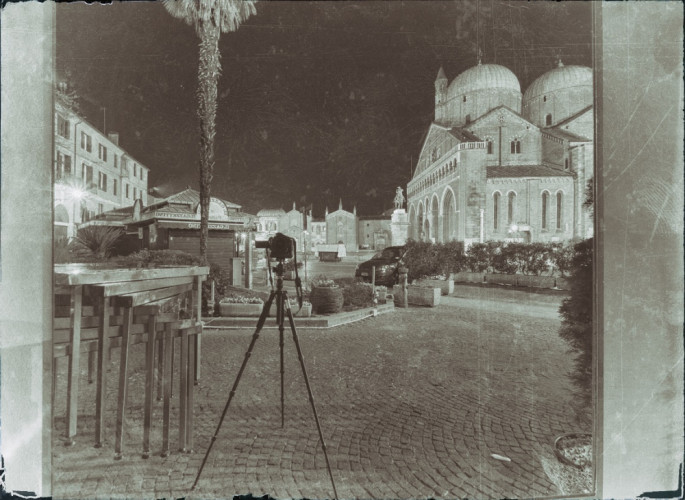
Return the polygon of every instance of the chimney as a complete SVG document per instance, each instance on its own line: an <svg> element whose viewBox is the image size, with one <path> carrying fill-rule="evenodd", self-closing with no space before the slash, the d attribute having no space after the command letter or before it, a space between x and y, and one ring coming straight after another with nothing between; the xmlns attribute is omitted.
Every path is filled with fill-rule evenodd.
<svg viewBox="0 0 685 500"><path fill-rule="evenodd" d="M107 135L108 139L112 142L117 145L119 145L119 133L117 132L109 132Z"/></svg>

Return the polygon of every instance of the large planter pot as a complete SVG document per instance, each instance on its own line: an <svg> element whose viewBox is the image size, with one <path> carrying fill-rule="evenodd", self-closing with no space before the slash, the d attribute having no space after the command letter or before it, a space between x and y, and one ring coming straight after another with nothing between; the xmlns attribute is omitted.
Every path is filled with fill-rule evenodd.
<svg viewBox="0 0 685 500"><path fill-rule="evenodd" d="M592 462L592 435L583 433L569 433L557 437L554 442L554 454L561 463L580 469L590 466Z"/></svg>
<svg viewBox="0 0 685 500"><path fill-rule="evenodd" d="M334 313L340 312L342 310L343 302L343 292L341 287L314 287L310 293L309 299L313 307L313 311L319 314Z"/></svg>
<svg viewBox="0 0 685 500"><path fill-rule="evenodd" d="M219 303L219 305L221 316L228 317L257 317L261 314L264 304L250 304L228 303Z"/></svg>
<svg viewBox="0 0 685 500"><path fill-rule="evenodd" d="M454 279L439 280L441 279L419 279L415 281L416 285L436 288L440 288L442 295L451 295L454 291Z"/></svg>

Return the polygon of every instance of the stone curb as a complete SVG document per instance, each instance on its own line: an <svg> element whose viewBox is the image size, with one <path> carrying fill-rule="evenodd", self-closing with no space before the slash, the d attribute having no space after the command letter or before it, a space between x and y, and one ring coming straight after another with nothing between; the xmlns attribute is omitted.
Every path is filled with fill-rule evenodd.
<svg viewBox="0 0 685 500"><path fill-rule="evenodd" d="M325 316L304 318L294 317L296 326L302 328L330 328L358 321L379 315L394 312L395 308L394 303L388 303L386 304L380 304L376 307L367 308L358 310L333 314ZM237 329L254 328L258 319L253 317L245 318L229 317L219 317L217 318L203 318L203 329L207 330L230 329ZM275 317L270 316L264 324L264 328L278 328Z"/></svg>

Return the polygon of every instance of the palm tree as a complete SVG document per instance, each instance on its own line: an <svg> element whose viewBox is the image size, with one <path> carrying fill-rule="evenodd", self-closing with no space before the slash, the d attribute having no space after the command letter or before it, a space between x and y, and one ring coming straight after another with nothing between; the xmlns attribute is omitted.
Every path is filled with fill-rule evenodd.
<svg viewBox="0 0 685 500"><path fill-rule="evenodd" d="M253 0L163 0L164 6L172 16L179 18L194 27L200 40L197 99L198 97L198 114L200 121L200 201L201 210L200 257L207 264L208 219L209 215L210 189L213 176L214 162L214 147L217 100L217 83L221 71L220 54L218 44L221 33L236 31L242 22L256 12Z"/></svg>

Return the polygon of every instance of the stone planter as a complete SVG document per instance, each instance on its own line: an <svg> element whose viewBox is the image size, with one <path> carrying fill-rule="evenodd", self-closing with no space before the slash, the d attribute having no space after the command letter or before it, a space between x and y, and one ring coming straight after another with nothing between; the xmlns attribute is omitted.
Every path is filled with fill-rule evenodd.
<svg viewBox="0 0 685 500"><path fill-rule="evenodd" d="M297 301L294 301L294 305L291 305L293 312L294 317L310 317L312 313L312 303L303 303L302 307L298 312L297 307Z"/></svg>
<svg viewBox="0 0 685 500"><path fill-rule="evenodd" d="M407 302L412 305L433 307L440 304L441 290L442 289L433 287L412 285L407 287ZM394 300L396 305L401 307L403 303L403 293L401 285L394 285L393 290Z"/></svg>
<svg viewBox="0 0 685 500"><path fill-rule="evenodd" d="M461 272L453 274L453 281L456 282L478 283L482 283L484 280L484 273L464 272Z"/></svg>
<svg viewBox="0 0 685 500"><path fill-rule="evenodd" d="M313 311L318 314L335 313L342 311L343 301L343 293L342 288L335 286L337 287L314 287L310 293L309 299L313 307Z"/></svg>
<svg viewBox="0 0 685 500"><path fill-rule="evenodd" d="M440 288L442 295L451 295L454 291L454 280L452 279L441 280L437 279L419 279L415 280L414 284L421 286L425 286L435 288Z"/></svg>
<svg viewBox="0 0 685 500"><path fill-rule="evenodd" d="M224 317L259 317L262 311L264 304L260 304L226 303L219 303L220 314Z"/></svg>

